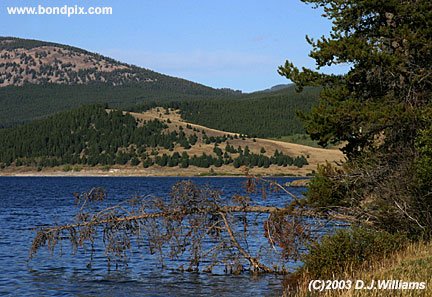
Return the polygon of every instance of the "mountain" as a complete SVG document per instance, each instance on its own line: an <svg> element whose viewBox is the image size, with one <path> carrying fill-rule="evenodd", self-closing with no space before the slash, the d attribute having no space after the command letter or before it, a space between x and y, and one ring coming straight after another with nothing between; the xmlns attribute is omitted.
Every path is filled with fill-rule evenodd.
<svg viewBox="0 0 432 297"><path fill-rule="evenodd" d="M137 71L133 66L127 65L105 57L76 48L53 43L46 43L34 40L27 40L5 37L7 38L0 38L0 87L9 86L22 86L27 83L36 84L45 84L49 83L73 85L74 84L87 84L93 82L106 82L111 85L121 85L130 81L143 82L153 82L157 80L151 72L147 72Z"/></svg>
<svg viewBox="0 0 432 297"><path fill-rule="evenodd" d="M118 86L137 83L143 84L164 86L172 84L173 89L194 93L205 92L225 93L217 90L185 80L168 76L146 69L120 62L110 58L75 47L55 43L7 37L0 37L0 87L11 86L23 86L27 84L43 85L48 84L79 85L86 85L100 83L111 86Z"/></svg>
<svg viewBox="0 0 432 297"><path fill-rule="evenodd" d="M0 116L0 126L8 126L38 118L85 104L96 103L106 103L112 106L128 106L148 100L181 100L193 98L211 98L237 94L229 90L218 90L186 80L165 75L143 68L123 63L104 56L74 47L55 43L9 37L0 37L0 102L2 109Z"/></svg>
<svg viewBox="0 0 432 297"><path fill-rule="evenodd" d="M277 137L304 133L303 124L297 116L297 112L307 112L318 102L319 88L307 88L301 93L296 93L294 84L278 85L266 90L247 94L231 89L215 89L182 79L165 75L146 69L120 62L110 58L75 47L48 42L7 37L1 37L0 42L0 127L11 127L85 105L98 104L124 110L141 112L157 106L178 109L184 119L193 123L216 129L263 137Z"/></svg>

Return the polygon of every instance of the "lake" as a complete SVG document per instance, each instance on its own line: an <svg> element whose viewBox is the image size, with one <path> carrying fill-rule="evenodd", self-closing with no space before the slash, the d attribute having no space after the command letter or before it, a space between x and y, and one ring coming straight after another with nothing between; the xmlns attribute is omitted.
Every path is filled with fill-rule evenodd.
<svg viewBox="0 0 432 297"><path fill-rule="evenodd" d="M34 259L28 262L29 249L35 233L33 228L37 226L71 222L76 210L72 193L88 191L93 187L101 187L107 190L109 201L118 202L136 195L148 195L167 196L172 185L186 178L164 177L0 177L0 295L5 296L186 296L278 296L281 291L281 276L270 275L256 276L246 273L239 275L192 273L162 269L156 258L143 251L136 254L127 268L108 271L103 255L99 255L91 269L86 267L87 259L82 253L72 256L66 251L62 257L56 255L51 256L44 246ZM245 178L221 177L190 178L198 184L206 184L216 189L220 189L223 195L243 194ZM282 205L290 200L283 192L269 194L265 203ZM290 188L292 192L300 195L304 189L300 188ZM276 178L282 184L294 178ZM69 243L64 243L66 250Z"/></svg>

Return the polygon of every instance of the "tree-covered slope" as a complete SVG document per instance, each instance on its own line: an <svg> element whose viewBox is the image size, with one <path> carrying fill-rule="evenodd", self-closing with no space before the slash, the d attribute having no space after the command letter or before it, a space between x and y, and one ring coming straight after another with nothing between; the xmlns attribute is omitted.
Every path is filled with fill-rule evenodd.
<svg viewBox="0 0 432 297"><path fill-rule="evenodd" d="M169 102L161 105L180 110L182 118L190 122L220 130L236 132L250 135L258 137L275 137L305 133L301 119L297 116L299 112L309 112L313 106L317 104L320 88L306 88L299 94L295 89L295 85L287 88L282 89L272 92L259 92L238 96L234 98L223 98L203 100L189 100L178 102ZM132 110L139 111L144 111L159 104L154 102L142 105L132 108Z"/></svg>
<svg viewBox="0 0 432 297"><path fill-rule="evenodd" d="M107 110L99 105L91 105L60 113L43 120L38 120L26 125L0 130L0 168L15 166L48 167L80 164L89 166L104 165L127 165L149 167L154 165L185 168L190 165L207 168L213 165L217 167L228 165L238 168L243 166L267 168L272 165L281 166L294 166L301 167L308 164L305 156L290 156L276 149L268 152L264 149L252 151L245 143L249 143L253 140L246 141L246 137L232 134L225 134L217 136L207 135L205 131L192 128L189 124L175 126L175 129L168 129L170 121L159 118L154 118L146 120L136 118L129 114L114 110ZM243 140L236 148L228 143L232 141L238 144L239 138ZM204 148L198 155L194 146Z"/></svg>
<svg viewBox="0 0 432 297"><path fill-rule="evenodd" d="M1 107L0 116L0 127L9 127L19 124L29 122L35 119L42 118L55 113L76 108L82 105L98 103L99 104L107 104L112 107L124 107L151 101L166 102L173 100L178 100L203 99L226 96L226 93L219 93L215 91L200 91L190 88L173 83L167 82L163 84L161 82L158 84L146 84L134 83L118 86L112 86L101 83L96 83L89 85L60 85L56 84L36 85L26 85L21 87L11 86L0 88L0 103Z"/></svg>

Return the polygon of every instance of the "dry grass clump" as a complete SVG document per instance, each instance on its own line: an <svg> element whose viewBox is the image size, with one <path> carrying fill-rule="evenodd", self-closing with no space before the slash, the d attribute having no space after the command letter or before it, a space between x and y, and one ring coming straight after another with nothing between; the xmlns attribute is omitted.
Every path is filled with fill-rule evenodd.
<svg viewBox="0 0 432 297"><path fill-rule="evenodd" d="M334 297L371 297L426 296L432 296L432 243L412 243L402 250L386 258L373 261L366 267L354 270L348 267L344 273L340 275L336 275L331 279L338 280L352 280L354 284L356 280L363 280L367 286L373 280L397 280L405 282L426 282L426 288L423 290L405 290L399 289L377 290L357 290L353 289L347 290L330 290L322 292L309 292L308 287L310 281L310 277L306 271L299 276L297 281L299 285L295 291L286 289L283 296L296 297L311 297L315 296Z"/></svg>

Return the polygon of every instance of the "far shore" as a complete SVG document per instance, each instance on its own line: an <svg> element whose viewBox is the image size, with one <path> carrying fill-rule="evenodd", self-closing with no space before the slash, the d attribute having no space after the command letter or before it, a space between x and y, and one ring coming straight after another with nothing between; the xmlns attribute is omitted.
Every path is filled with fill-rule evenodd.
<svg viewBox="0 0 432 297"><path fill-rule="evenodd" d="M215 177L244 177L249 175L258 176L275 176L298 177L305 177L313 172L309 168L286 167L271 166L268 168L248 168L242 167L237 169L229 166L202 168L192 166L188 168L170 167L165 167L153 166L149 168L126 166L100 167L82 167L75 169L63 166L63 167L44 168L40 170L33 167L8 167L0 170L0 176L33 177L125 177Z"/></svg>

